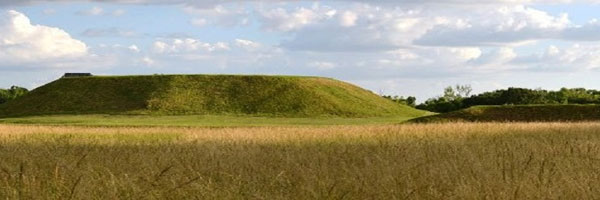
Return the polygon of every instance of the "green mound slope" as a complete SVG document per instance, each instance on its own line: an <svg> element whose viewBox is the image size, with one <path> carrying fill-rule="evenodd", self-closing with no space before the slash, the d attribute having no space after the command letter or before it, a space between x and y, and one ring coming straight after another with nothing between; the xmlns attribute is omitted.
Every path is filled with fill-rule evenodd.
<svg viewBox="0 0 600 200"><path fill-rule="evenodd" d="M600 105L515 105L513 106L477 106L453 112L417 118L409 121L410 122L425 123L448 122L559 122L563 121L567 122L586 121L600 121Z"/></svg>
<svg viewBox="0 0 600 200"><path fill-rule="evenodd" d="M264 76L208 75L156 75L152 76L107 76L63 78L36 89L19 99L3 104L0 108L0 117L64 114L146 114L169 115L204 114L219 115L226 114L241 115L284 116L296 117L327 116L358 117L395 116L413 117L422 116L425 112L391 102L359 87L343 82L326 78L310 77Z"/></svg>

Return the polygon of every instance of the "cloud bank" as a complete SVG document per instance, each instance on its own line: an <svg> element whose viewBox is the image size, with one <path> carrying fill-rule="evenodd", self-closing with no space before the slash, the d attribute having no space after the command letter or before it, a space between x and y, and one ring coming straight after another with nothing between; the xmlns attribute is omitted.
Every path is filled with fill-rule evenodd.
<svg viewBox="0 0 600 200"><path fill-rule="evenodd" d="M75 59L87 55L88 51L87 45L83 42L73 38L66 32L58 28L32 24L27 16L14 10L10 10L0 13L0 64L0 68L3 66L32 65L47 62L51 63L63 60Z"/></svg>
<svg viewBox="0 0 600 200"><path fill-rule="evenodd" d="M39 3L79 2L96 2L109 3L132 4L139 4L143 5L152 4L172 4L187 5L197 7L209 7L221 4L249 2L274 3L287 2L318 2L314 0L204 0L200 1L192 0L2 0L0 2L0 6L29 5ZM600 0L379 0L375 1L369 0L334 0L333 2L367 3L368 4L386 5L429 4L446 5L444 6L452 5L467 6L493 4L526 4L562 4L585 3L590 3L595 4L600 3Z"/></svg>

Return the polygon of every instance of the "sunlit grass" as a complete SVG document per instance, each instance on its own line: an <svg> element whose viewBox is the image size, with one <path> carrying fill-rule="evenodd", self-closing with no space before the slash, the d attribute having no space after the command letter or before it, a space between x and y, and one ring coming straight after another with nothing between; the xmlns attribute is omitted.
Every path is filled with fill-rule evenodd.
<svg viewBox="0 0 600 200"><path fill-rule="evenodd" d="M577 199L600 199L600 150L600 123L526 123L504 124L487 123L477 124L455 123L451 124L428 124L309 127L259 127L233 128L101 127L0 125L0 197L8 199L257 199Z"/></svg>
<svg viewBox="0 0 600 200"><path fill-rule="evenodd" d="M0 119L0 123L7 124L29 124L90 126L149 126L212 127L253 127L276 126L308 126L331 125L357 125L380 124L397 124L407 120L412 119L412 117L377 117L355 118L331 117L294 118L288 117L262 117L258 116L224 115L180 115L176 116L150 115L51 115L47 116L38 116Z"/></svg>

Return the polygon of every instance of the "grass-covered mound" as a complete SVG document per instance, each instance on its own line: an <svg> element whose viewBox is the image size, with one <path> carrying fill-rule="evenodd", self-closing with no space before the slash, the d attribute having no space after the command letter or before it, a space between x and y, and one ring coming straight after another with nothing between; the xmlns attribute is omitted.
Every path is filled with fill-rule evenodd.
<svg viewBox="0 0 600 200"><path fill-rule="evenodd" d="M562 122L591 121L600 121L600 105L515 105L513 106L477 106L457 111L441 114L423 117L410 120L410 122L432 123L441 122Z"/></svg>
<svg viewBox="0 0 600 200"><path fill-rule="evenodd" d="M359 87L343 82L326 78L308 77L272 76L201 75L156 75L152 76L107 76L63 78L43 86L18 99L0 106L0 117L63 114L146 114L169 115L204 114L219 115L223 114L246 115L310 117L317 116L365 117L386 116L398 116L413 117L422 116L425 112L394 103Z"/></svg>

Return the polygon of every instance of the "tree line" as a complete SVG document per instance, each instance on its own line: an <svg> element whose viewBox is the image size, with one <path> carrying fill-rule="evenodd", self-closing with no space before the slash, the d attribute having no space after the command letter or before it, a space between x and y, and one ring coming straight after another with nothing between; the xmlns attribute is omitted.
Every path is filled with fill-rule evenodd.
<svg viewBox="0 0 600 200"><path fill-rule="evenodd" d="M581 88L563 88L557 91L552 91L539 89L516 88L512 87L507 89L496 90L475 95L471 95L472 89L470 85L457 85L457 86L445 88L443 95L429 99L423 103L415 105L416 98L412 97L399 97L383 96L398 103L429 111L441 113L454 111L478 105L519 105L542 104L600 104L600 91Z"/></svg>
<svg viewBox="0 0 600 200"><path fill-rule="evenodd" d="M28 89L21 87L17 86L13 86L8 89L0 89L0 104L2 104L15 99L24 95L28 93L29 91Z"/></svg>

